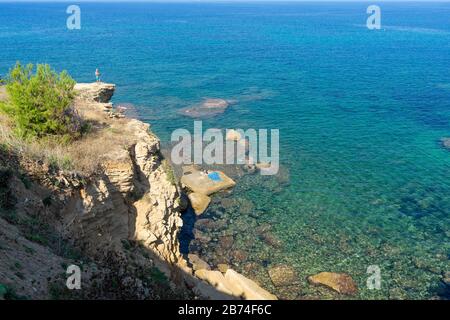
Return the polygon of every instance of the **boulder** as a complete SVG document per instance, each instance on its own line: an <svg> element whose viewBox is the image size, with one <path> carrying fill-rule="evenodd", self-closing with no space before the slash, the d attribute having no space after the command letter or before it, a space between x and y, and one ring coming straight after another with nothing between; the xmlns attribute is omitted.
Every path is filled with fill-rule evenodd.
<svg viewBox="0 0 450 320"><path fill-rule="evenodd" d="M316 275L308 277L309 282L314 285L322 285L332 289L338 293L348 295L352 295L356 294L358 290L356 285L352 278L348 275L344 273L322 272Z"/></svg>
<svg viewBox="0 0 450 320"><path fill-rule="evenodd" d="M228 282L229 288L235 296L241 296L248 300L277 300L277 297L262 288L257 284L253 281L247 278L242 275L231 269L228 269L225 274L225 278Z"/></svg>
<svg viewBox="0 0 450 320"><path fill-rule="evenodd" d="M247 260L248 256L244 251L240 250L234 250L231 255L234 261L238 263L240 263L246 260Z"/></svg>
<svg viewBox="0 0 450 320"><path fill-rule="evenodd" d="M199 193L205 195L210 195L217 192L234 187L236 183L230 178L220 171L215 171L210 173L216 173L220 179L214 180L209 177L205 172L201 171L194 171L184 174L181 179L181 183L183 186L196 193Z"/></svg>
<svg viewBox="0 0 450 320"><path fill-rule="evenodd" d="M279 265L269 268L269 271L268 269L269 276L274 285L278 287L287 286L294 284L298 280L297 275L295 271L292 267L285 265Z"/></svg>
<svg viewBox="0 0 450 320"><path fill-rule="evenodd" d="M265 232L260 234L260 238L267 244L273 247L274 248L281 248L282 246L282 242L273 234L269 231L267 231Z"/></svg>
<svg viewBox="0 0 450 320"><path fill-rule="evenodd" d="M209 205L211 201L211 199L209 196L199 193L194 192L194 193L189 194L188 197L196 215L201 215L206 210Z"/></svg>
<svg viewBox="0 0 450 320"><path fill-rule="evenodd" d="M227 250L231 249L233 245L234 241L234 239L232 235L225 235L219 237L219 245L222 249Z"/></svg>

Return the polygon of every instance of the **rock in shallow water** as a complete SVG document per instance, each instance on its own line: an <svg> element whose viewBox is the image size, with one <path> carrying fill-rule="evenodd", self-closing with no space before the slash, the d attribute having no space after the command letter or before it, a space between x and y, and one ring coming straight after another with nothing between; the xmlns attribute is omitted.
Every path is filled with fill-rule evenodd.
<svg viewBox="0 0 450 320"><path fill-rule="evenodd" d="M207 99L199 104L186 108L180 110L180 113L183 115L194 118L204 118L213 117L218 115L224 113L229 106L230 105L230 101L222 99Z"/></svg>
<svg viewBox="0 0 450 320"><path fill-rule="evenodd" d="M344 273L322 272L316 275L308 277L309 282L314 285L322 285L332 289L341 294L352 295L356 294L358 290L356 285L352 278L348 275Z"/></svg>
<svg viewBox="0 0 450 320"><path fill-rule="evenodd" d="M444 137L446 138L442 138L441 141L442 146L448 150L450 150L450 138L448 137Z"/></svg>
<svg viewBox="0 0 450 320"><path fill-rule="evenodd" d="M195 193L190 193L188 197L190 201L196 215L200 215L206 210L209 205L212 199L208 196L203 194L197 193L193 192Z"/></svg>
<svg viewBox="0 0 450 320"><path fill-rule="evenodd" d="M297 275L295 271L292 267L285 265L280 265L272 267L268 270L269 276L274 285L278 287L284 286L288 286L293 284L298 281Z"/></svg>

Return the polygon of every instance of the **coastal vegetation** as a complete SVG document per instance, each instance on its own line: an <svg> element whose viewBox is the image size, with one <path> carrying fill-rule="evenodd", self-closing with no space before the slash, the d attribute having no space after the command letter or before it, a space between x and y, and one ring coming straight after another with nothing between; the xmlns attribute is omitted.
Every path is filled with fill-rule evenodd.
<svg viewBox="0 0 450 320"><path fill-rule="evenodd" d="M18 62L4 79L4 84L0 83L0 147L5 153L12 152L19 157L30 159L44 163L53 170L75 171L88 177L97 171L101 153L105 153L114 145L122 143L122 138L115 139L116 134L110 130L96 130L92 120L79 112L76 107L76 92L74 88L76 83L66 71L58 73L49 64L29 64L25 66ZM103 143L95 143L101 139Z"/></svg>
<svg viewBox="0 0 450 320"><path fill-rule="evenodd" d="M59 74L46 64L39 64L35 67L31 64L23 66L18 62L10 72L6 81L6 91L9 97L8 101L4 101L0 103L0 110L12 119L15 133L22 138L27 138L36 137L41 138L49 136L60 136L66 139L70 139L78 137L82 132L81 120L76 114L72 106L72 102L75 95L74 88L75 82L65 70Z"/></svg>

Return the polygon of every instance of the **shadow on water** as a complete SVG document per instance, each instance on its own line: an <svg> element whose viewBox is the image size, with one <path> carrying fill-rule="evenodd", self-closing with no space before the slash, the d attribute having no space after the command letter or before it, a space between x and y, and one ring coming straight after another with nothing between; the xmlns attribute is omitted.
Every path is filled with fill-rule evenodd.
<svg viewBox="0 0 450 320"><path fill-rule="evenodd" d="M181 230L179 234L180 250L181 253L187 255L189 252L189 247L191 242L195 239L194 232L193 232L196 220L196 216L194 210L189 205L189 207L182 215L183 225Z"/></svg>

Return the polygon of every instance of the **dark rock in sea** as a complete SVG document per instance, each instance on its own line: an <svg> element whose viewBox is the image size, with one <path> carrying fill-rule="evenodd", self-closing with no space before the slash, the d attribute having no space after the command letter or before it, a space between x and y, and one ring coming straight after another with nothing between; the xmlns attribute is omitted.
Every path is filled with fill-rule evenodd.
<svg viewBox="0 0 450 320"><path fill-rule="evenodd" d="M258 263L254 262L248 262L250 263L246 263L242 268L246 275L254 275L258 273L260 271L261 267Z"/></svg>
<svg viewBox="0 0 450 320"><path fill-rule="evenodd" d="M195 230L193 231L195 239L201 242L210 242L211 240L211 238L207 235L199 230Z"/></svg>
<svg viewBox="0 0 450 320"><path fill-rule="evenodd" d="M239 211L244 214L250 214L252 213L254 209L254 205L253 202L247 199L243 198L242 197L239 201Z"/></svg>
<svg viewBox="0 0 450 320"><path fill-rule="evenodd" d="M441 142L442 146L448 150L450 150L450 139L449 137L445 137L441 139Z"/></svg>
<svg viewBox="0 0 450 320"><path fill-rule="evenodd" d="M236 199L232 198L222 198L220 202L222 208L226 210L224 211L227 211L238 205Z"/></svg>
<svg viewBox="0 0 450 320"><path fill-rule="evenodd" d="M267 232L260 234L260 239L264 241L267 244L275 248L280 248L282 247L282 243L275 235L268 231Z"/></svg>
<svg viewBox="0 0 450 320"><path fill-rule="evenodd" d="M234 240L233 236L229 235L225 236L223 236L219 237L218 242L219 240L219 246L224 250L230 250L232 247L234 243Z"/></svg>
<svg viewBox="0 0 450 320"><path fill-rule="evenodd" d="M272 228L272 226L271 225L267 223L264 223L260 225L256 228L256 232L260 235L266 233L266 232L271 230Z"/></svg>
<svg viewBox="0 0 450 320"><path fill-rule="evenodd" d="M212 229L213 224L214 226L214 221L210 219L200 219L195 222L195 227L201 230Z"/></svg>
<svg viewBox="0 0 450 320"><path fill-rule="evenodd" d="M237 263L239 264L247 260L248 256L244 251L240 250L234 250L231 255L233 260Z"/></svg>
<svg viewBox="0 0 450 320"><path fill-rule="evenodd" d="M232 101L221 99L207 99L199 104L186 108L180 110L180 113L183 115L194 118L204 118L213 117L221 114L225 112L225 111L229 106Z"/></svg>

